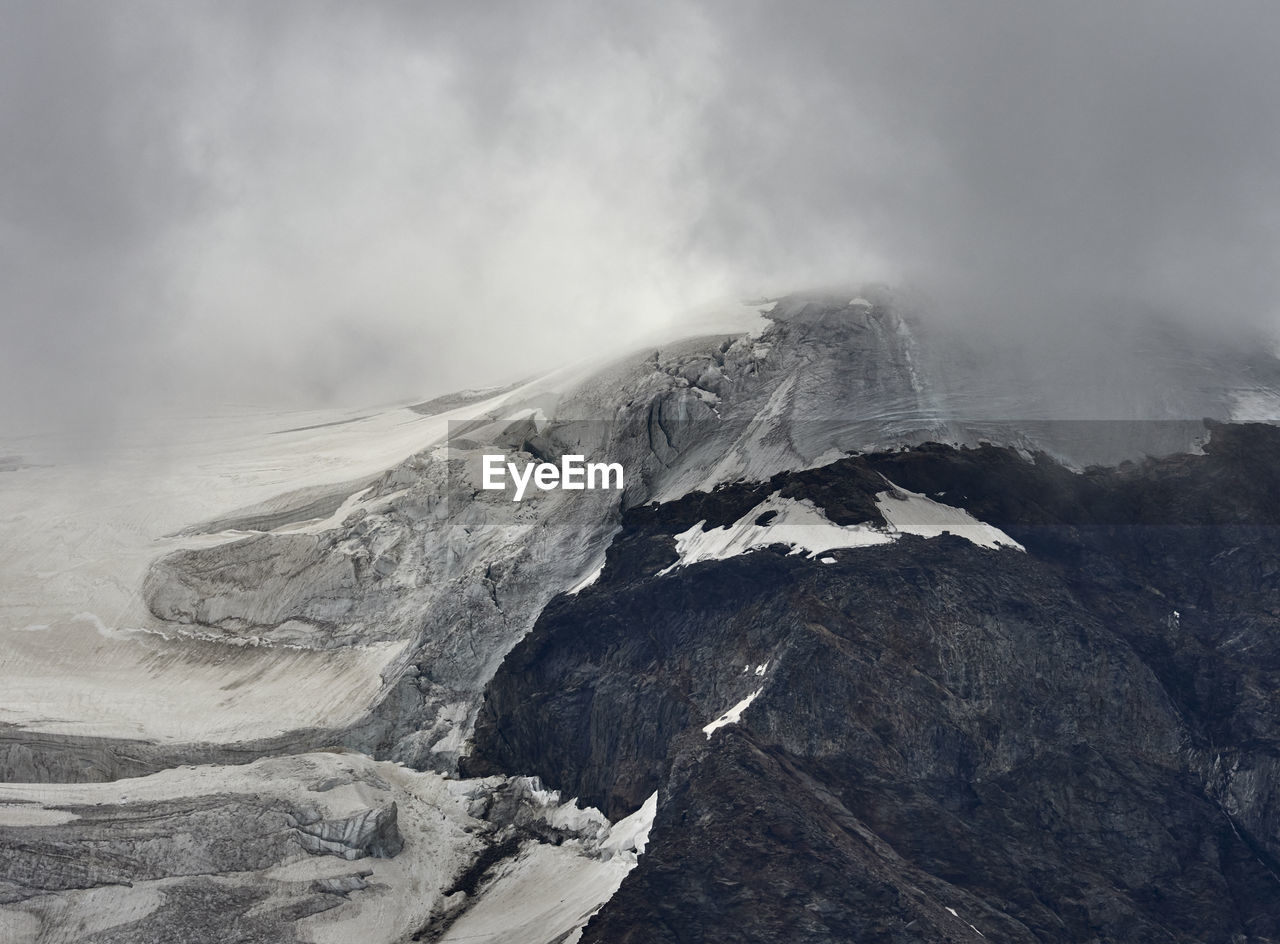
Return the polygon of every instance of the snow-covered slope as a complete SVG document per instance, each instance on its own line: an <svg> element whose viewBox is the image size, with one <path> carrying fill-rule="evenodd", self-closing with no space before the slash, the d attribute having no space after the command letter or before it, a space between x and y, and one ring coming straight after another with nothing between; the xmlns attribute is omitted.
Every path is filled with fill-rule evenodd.
<svg viewBox="0 0 1280 944"><path fill-rule="evenodd" d="M403 649L403 643L374 641L318 658L303 650L172 641L173 630L148 612L141 592L148 565L159 555L184 547L209 548L244 536L233 532L182 535L193 524L264 505L275 508L279 523L320 528L340 506L350 513L366 479L444 437L453 414L431 417L400 409L352 417L341 413L243 414L197 418L132 431L104 452L79 457L62 442L30 440L6 444L0 451L22 451L24 463L0 476L0 720L48 730L185 740L237 740L315 725L340 725L363 712L378 692L380 670Z"/></svg>

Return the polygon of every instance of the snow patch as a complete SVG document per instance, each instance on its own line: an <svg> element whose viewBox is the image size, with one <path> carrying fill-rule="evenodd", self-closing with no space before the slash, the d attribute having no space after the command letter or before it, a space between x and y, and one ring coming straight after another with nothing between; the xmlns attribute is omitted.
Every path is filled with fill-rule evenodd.
<svg viewBox="0 0 1280 944"><path fill-rule="evenodd" d="M948 532L989 550L1007 546L1025 552L1024 547L998 528L975 519L965 511L889 484L892 490L876 495L877 508L888 523L887 529L865 525L837 525L810 501L784 498L775 493L730 525L704 530L705 519L675 536L678 561L658 572L657 577L701 561L727 559L776 544L789 545L792 554L806 553L811 558L836 548L859 548L891 543L905 533L934 538ZM835 557L820 557L822 564L837 563ZM772 512L772 516L762 525L758 519Z"/></svg>
<svg viewBox="0 0 1280 944"><path fill-rule="evenodd" d="M776 493L729 526L703 531L704 520L675 536L679 561L658 572L660 576L681 567L706 560L722 560L775 544L789 545L794 553L808 552L809 557L836 547L859 547L889 543L894 537L882 530L862 525L841 526L832 522L811 501L778 497ZM764 525L755 523L761 516L773 511L776 515Z"/></svg>
<svg viewBox="0 0 1280 944"><path fill-rule="evenodd" d="M638 854L644 854L650 833L656 815L658 791L654 791L641 806L638 810L614 824L610 830L607 840L602 844L603 848L619 852L633 851Z"/></svg>
<svg viewBox="0 0 1280 944"><path fill-rule="evenodd" d="M951 914L954 917L960 918L960 917L955 909L949 906L944 906L945 910ZM971 929L981 936L986 937L983 933L973 925L966 922ZM964 920L962 917L960 920Z"/></svg>
<svg viewBox="0 0 1280 944"><path fill-rule="evenodd" d="M979 546L996 549L1004 545L1025 552L1024 547L998 528L975 519L966 511L934 501L919 493L911 492L894 486L894 490L877 494L877 508L891 527L898 532L931 538L950 533L963 538Z"/></svg>
<svg viewBox="0 0 1280 944"><path fill-rule="evenodd" d="M746 709L762 692L764 688L759 688L730 708L716 719L701 729L709 740L716 729L739 722L742 714Z"/></svg>
<svg viewBox="0 0 1280 944"><path fill-rule="evenodd" d="M503 864L494 879L439 940L441 944L464 942L471 944L509 942L516 941L543 944L570 939L615 892L635 863L634 857L601 861L584 856L577 841L570 840L559 847L530 841L516 858Z"/></svg>
<svg viewBox="0 0 1280 944"><path fill-rule="evenodd" d="M612 896L645 850L657 807L656 790L635 812L607 828L607 835L594 854L590 844L575 838L556 846L528 841L516 856L499 867L496 875L439 940L444 942L522 942L526 944L548 944L579 941L584 925ZM578 812L603 819L594 809Z"/></svg>

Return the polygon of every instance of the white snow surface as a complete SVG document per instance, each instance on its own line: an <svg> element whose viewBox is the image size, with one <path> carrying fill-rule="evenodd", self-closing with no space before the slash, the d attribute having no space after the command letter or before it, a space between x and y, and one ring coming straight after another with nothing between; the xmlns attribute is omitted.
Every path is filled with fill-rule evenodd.
<svg viewBox="0 0 1280 944"><path fill-rule="evenodd" d="M657 796L656 790L637 811L613 824L595 852L581 840L574 839L557 846L527 842L516 857L501 865L495 878L478 892L476 898L439 941L502 944L553 944L577 942L587 921L611 898L644 851L656 812ZM575 808L572 801L558 809ZM549 799L559 799L553 792Z"/></svg>
<svg viewBox="0 0 1280 944"><path fill-rule="evenodd" d="M184 528L302 489L366 480L446 436L449 422L498 406L505 395L428 418L403 407L357 414L338 411L270 412L244 410L181 420L157 420L122 432L98 453L80 455L74 442L36 437L0 441L0 454L22 454L23 467L4 472L0 497L0 720L39 730L131 737L224 741L254 738L314 725L340 725L357 717L379 693L382 671L403 649L403 644L380 644L324 653L186 640L168 641L150 631L170 629L147 612L139 593L149 562L178 548L210 546L243 537L242 532L177 537ZM357 483L337 513L321 524L334 524L357 506L365 485Z"/></svg>
<svg viewBox="0 0 1280 944"><path fill-rule="evenodd" d="M1023 546L998 528L975 519L967 511L934 501L923 495L893 486L894 490L878 493L877 508L892 528L898 532L932 538L948 533L964 538L979 546L994 549L1005 546L1025 551Z"/></svg>
<svg viewBox="0 0 1280 944"><path fill-rule="evenodd" d="M841 526L834 523L810 501L784 498L775 493L729 526L705 530L703 520L675 536L679 561L660 571L659 576L681 567L707 560L722 560L775 544L789 545L795 554L807 552L810 557L837 547L862 547L888 543L894 538L883 530L861 525ZM768 512L776 512L776 516L762 526L754 522Z"/></svg>
<svg viewBox="0 0 1280 944"><path fill-rule="evenodd" d="M516 408L547 391L570 391L600 366L548 374L483 400L427 417L401 405L376 410L287 412L240 409L207 416L150 418L86 452L79 443L51 436L0 439L0 455L22 456L15 468L4 468L0 486L0 721L48 732L227 743L312 727L340 726L357 718L375 702L383 687L383 672L403 653L406 642L382 642L317 652L285 646L232 644L223 639L175 638L174 627L148 613L140 594L150 562L177 549L210 547L243 538L246 532L190 533L192 525L256 511L290 508L289 495L347 489L333 514L276 529L279 534L337 527L353 510L377 511L398 493L366 500L368 482L407 458L446 441L451 422L500 413L507 402ZM513 412L546 423L546 413L533 406Z"/></svg>
<svg viewBox="0 0 1280 944"><path fill-rule="evenodd" d="M710 740L714 732L720 728L730 724L735 724L739 722L742 714L746 709L763 691L763 687L757 689L727 710L721 715L710 723L702 728L708 740Z"/></svg>
<svg viewBox="0 0 1280 944"><path fill-rule="evenodd" d="M633 851L640 855L644 853L656 814L658 794L656 790L646 800L638 810L613 825L606 840L603 844L604 848L620 852Z"/></svg>
<svg viewBox="0 0 1280 944"><path fill-rule="evenodd" d="M890 543L905 533L935 538L947 532L966 539L979 546L994 549L1004 546L1025 550L1019 543L997 528L977 520L963 510L933 501L925 496L889 485L891 489L877 495L877 507L890 525L886 528L863 525L837 525L810 501L785 498L775 493L730 525L706 530L702 520L675 536L678 561L659 572L658 576L701 561L727 559L776 544L791 546L791 554L805 553L810 559L836 548L860 548ZM763 525L755 522L769 511L777 514ZM836 559L823 556L821 563L834 563Z"/></svg>
<svg viewBox="0 0 1280 944"><path fill-rule="evenodd" d="M43 732L153 739L164 742L211 741L221 743L280 734L311 724L339 723L369 708L380 689L382 669L405 650L406 642L392 642L324 651L268 646L236 646L201 640L169 640L150 634L129 635L112 630L91 614L78 614L45 632L0 634L0 720Z"/></svg>
<svg viewBox="0 0 1280 944"><path fill-rule="evenodd" d="M479 893L476 900L439 940L443 944L466 942L473 944L548 944L565 940L576 940L588 919L606 903L635 864L635 856L595 859L583 854L579 841L571 840L559 846L528 842L516 858L503 864L492 883Z"/></svg>
<svg viewBox="0 0 1280 944"><path fill-rule="evenodd" d="M773 311L778 303L772 299L756 300L719 300L684 312L676 319L641 341L653 345L667 345L683 339L713 335L735 335L744 334L750 337L757 337L772 323L764 316Z"/></svg>

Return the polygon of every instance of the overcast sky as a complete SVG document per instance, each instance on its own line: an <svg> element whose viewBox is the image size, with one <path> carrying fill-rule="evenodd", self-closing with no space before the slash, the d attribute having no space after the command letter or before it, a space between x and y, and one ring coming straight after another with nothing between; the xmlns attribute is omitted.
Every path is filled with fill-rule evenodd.
<svg viewBox="0 0 1280 944"><path fill-rule="evenodd" d="M708 299L871 277L923 287L940 308L1061 331L1081 311L1163 310L1229 331L1276 321L1280 239L1280 3L1153 2L709 3L160 2L13 0L0 5L0 425L73 424L107 427L153 402L201 407L230 402L354 406L500 381L648 330Z"/></svg>

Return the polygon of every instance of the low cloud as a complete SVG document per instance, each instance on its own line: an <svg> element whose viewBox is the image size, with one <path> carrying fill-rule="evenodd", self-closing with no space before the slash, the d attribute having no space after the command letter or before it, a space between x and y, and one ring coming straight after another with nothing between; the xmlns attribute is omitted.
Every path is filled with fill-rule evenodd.
<svg viewBox="0 0 1280 944"><path fill-rule="evenodd" d="M892 279L928 295L941 314L1035 334L1103 332L1113 320L1163 312L1221 333L1274 327L1280 242L1280 74L1270 42L1280 31L1280 8L1136 0L1132 3L598 4L77 3L9 4L0 14L0 127L8 154L0 173L0 270L4 291L1 424L109 430L151 404L362 404L496 382L644 334L711 298L865 279Z"/></svg>

